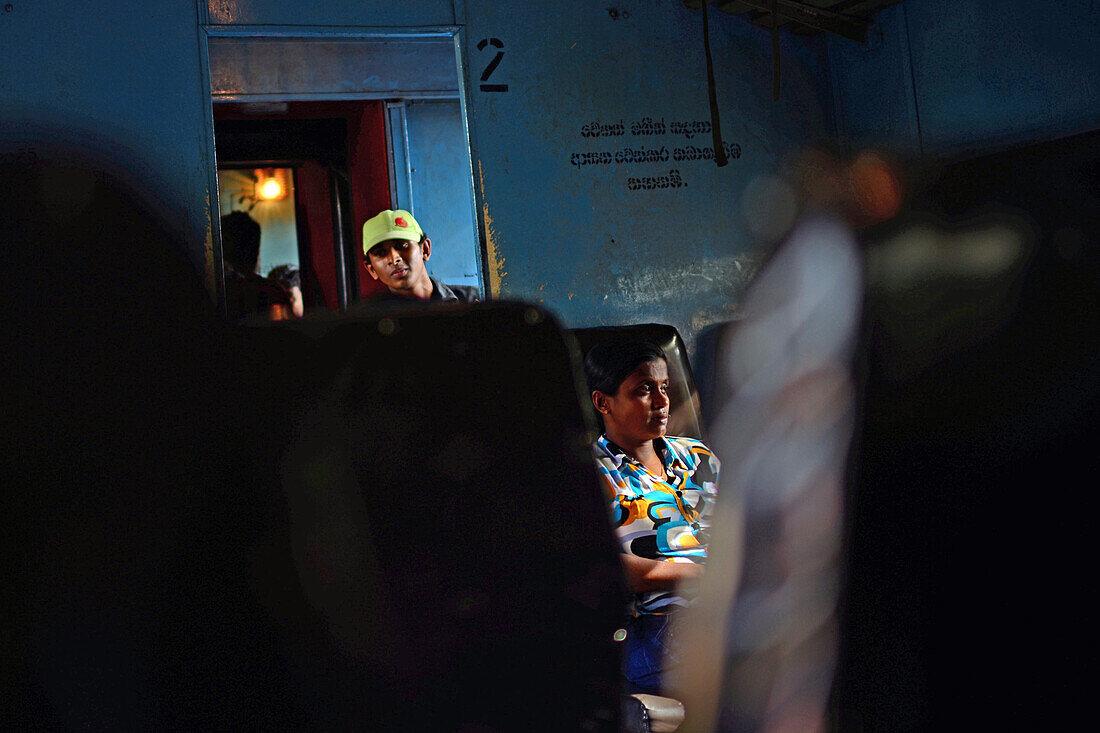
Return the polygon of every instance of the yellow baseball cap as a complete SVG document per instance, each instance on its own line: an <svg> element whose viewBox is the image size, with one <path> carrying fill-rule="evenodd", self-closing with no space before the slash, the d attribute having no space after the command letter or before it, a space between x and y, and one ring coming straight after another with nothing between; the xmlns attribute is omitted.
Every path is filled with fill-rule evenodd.
<svg viewBox="0 0 1100 733"><path fill-rule="evenodd" d="M393 239L404 239L409 241L418 242L423 238L424 234L419 224L411 214L404 210L384 210L364 223L362 231L363 252L364 256L378 243Z"/></svg>

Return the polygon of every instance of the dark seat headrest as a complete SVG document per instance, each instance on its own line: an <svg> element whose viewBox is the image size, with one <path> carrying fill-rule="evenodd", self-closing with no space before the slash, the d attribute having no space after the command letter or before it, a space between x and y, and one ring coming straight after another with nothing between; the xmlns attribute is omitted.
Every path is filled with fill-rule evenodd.
<svg viewBox="0 0 1100 733"><path fill-rule="evenodd" d="M669 364L670 392L672 404L667 434L704 439L699 399L686 347L676 327L666 324L649 323L619 326L609 326L574 329L570 332L575 338L583 359L591 347L600 342L612 338L633 338L649 340L663 349ZM595 416L595 409L588 402L588 407Z"/></svg>

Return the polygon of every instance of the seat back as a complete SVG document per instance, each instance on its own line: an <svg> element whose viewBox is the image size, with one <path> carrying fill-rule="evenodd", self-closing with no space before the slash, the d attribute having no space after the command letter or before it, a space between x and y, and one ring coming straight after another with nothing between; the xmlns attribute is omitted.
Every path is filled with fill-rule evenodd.
<svg viewBox="0 0 1100 733"><path fill-rule="evenodd" d="M704 439L704 430L699 398L686 348L682 339L676 328L670 325L651 323L643 324L572 329L572 333L583 356L597 343L613 338L633 338L649 340L661 347L667 358L669 369L671 405L667 433L671 435ZM590 400L586 398L583 402L594 420L599 418Z"/></svg>
<svg viewBox="0 0 1100 733"><path fill-rule="evenodd" d="M604 499L589 454L590 424L583 413L572 343L548 314L530 306L491 303L434 310L392 311L299 322L281 330L293 333L282 345L305 382L297 440L286 451L284 478L302 584L311 603L325 619L342 658L359 659L377 689L368 692L375 710L383 710L386 721L399 729L612 730L617 729L619 648L613 640L627 597Z"/></svg>

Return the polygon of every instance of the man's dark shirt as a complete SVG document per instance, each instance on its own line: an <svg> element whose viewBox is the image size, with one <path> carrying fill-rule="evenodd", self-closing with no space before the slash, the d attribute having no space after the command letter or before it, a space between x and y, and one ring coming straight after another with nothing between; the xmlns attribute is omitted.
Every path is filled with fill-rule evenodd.
<svg viewBox="0 0 1100 733"><path fill-rule="evenodd" d="M394 294L387 289L376 295L369 298L367 302L374 304L385 304L434 303L459 302L463 303L476 302L480 301L480 295L477 287L471 286L445 284L432 277L429 277L433 285L432 293L426 301L413 297L406 297Z"/></svg>
<svg viewBox="0 0 1100 733"><path fill-rule="evenodd" d="M290 305L290 300L286 290L278 282L254 273L242 274L229 267L224 267L224 285L228 320L235 321L255 314L268 315L273 305Z"/></svg>

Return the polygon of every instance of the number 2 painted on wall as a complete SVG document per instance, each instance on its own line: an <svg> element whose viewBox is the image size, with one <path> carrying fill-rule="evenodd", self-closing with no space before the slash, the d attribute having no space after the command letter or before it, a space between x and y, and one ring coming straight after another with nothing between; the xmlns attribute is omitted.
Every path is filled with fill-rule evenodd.
<svg viewBox="0 0 1100 733"><path fill-rule="evenodd" d="M502 41L496 38L489 38L478 41L477 49L482 52L486 47L490 45L498 50L493 58L489 61L481 75L480 80L481 81L480 90L487 92L504 92L508 91L508 84L485 84L499 65L504 55L503 48L504 46Z"/></svg>

